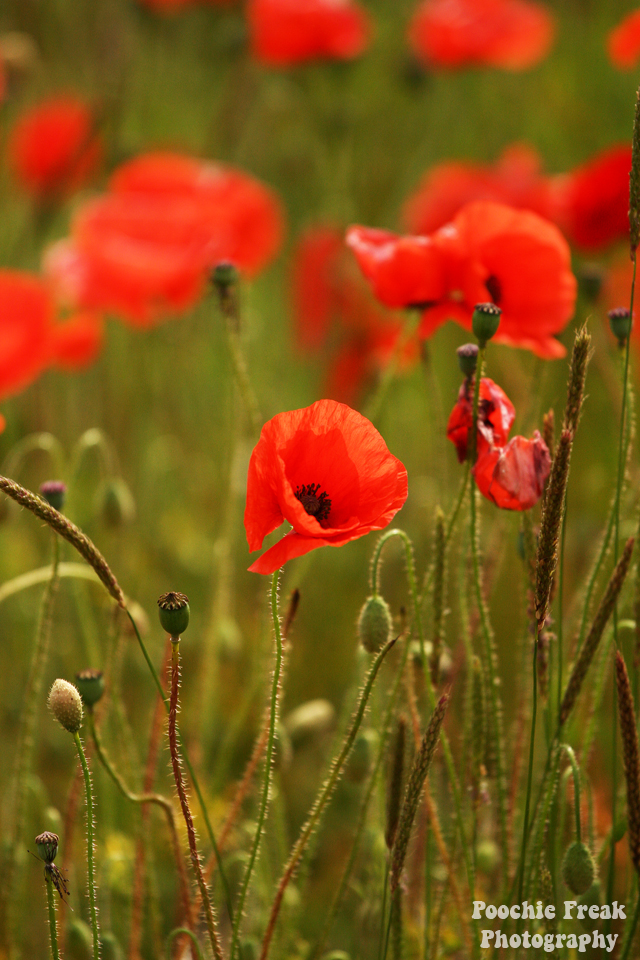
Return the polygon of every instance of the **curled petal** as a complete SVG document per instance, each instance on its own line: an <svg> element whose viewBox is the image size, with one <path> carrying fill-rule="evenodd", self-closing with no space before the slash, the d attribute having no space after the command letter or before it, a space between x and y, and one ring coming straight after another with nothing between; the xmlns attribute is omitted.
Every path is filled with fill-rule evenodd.
<svg viewBox="0 0 640 960"><path fill-rule="evenodd" d="M504 448L492 447L481 453L474 469L474 474L479 490L486 498L492 500L499 508L522 511L533 507L539 500L550 470L550 456L549 451L539 432L535 431L532 441L517 435Z"/></svg>

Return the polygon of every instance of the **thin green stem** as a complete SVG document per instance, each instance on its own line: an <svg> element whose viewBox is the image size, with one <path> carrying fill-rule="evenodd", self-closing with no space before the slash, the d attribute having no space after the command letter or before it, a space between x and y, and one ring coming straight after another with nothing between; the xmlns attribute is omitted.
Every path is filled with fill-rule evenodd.
<svg viewBox="0 0 640 960"><path fill-rule="evenodd" d="M276 651L270 701L269 728L265 761L265 769L260 803L255 834L250 854L238 899L233 927L230 960L233 960L238 946L239 930L248 889L257 856L268 805L271 781L275 737L279 700L280 681L283 659L283 646L278 604L279 569L273 573L271 591L271 611L273 623Z"/></svg>
<svg viewBox="0 0 640 960"><path fill-rule="evenodd" d="M562 701L563 663L563 610L564 576L565 537L566 527L567 505L567 494L565 491L565 499L562 519L558 574L557 607L556 627L557 645L557 715L559 715Z"/></svg>
<svg viewBox="0 0 640 960"><path fill-rule="evenodd" d="M48 912L51 947L51 952L53 960L59 960L59 952L57 934L57 923L55 899L54 889L54 885L51 879L45 875L45 885L47 890Z"/></svg>
<svg viewBox="0 0 640 960"><path fill-rule="evenodd" d="M522 902L522 898L524 882L530 806L533 772L537 710L537 669L539 634L539 623L536 621L535 638L533 648L532 675L532 707L530 744L526 794L519 871L518 900Z"/></svg>
<svg viewBox="0 0 640 960"><path fill-rule="evenodd" d="M619 960L628 960L633 942L635 933L640 915L640 895L639 893L636 903L635 909L633 915L626 924L624 934L624 938L621 949Z"/></svg>
<svg viewBox="0 0 640 960"><path fill-rule="evenodd" d="M574 751L568 744L564 743L560 745L562 750L566 753L570 761L573 775L574 785L574 804L576 824L576 840L581 843L581 829L580 806L580 773Z"/></svg>
<svg viewBox="0 0 640 960"><path fill-rule="evenodd" d="M234 917L229 884L224 870L220 853L213 831L208 813L195 771L192 765L179 730L177 734L183 760L187 767L192 784L197 796L201 811L204 819L207 832L216 860L225 895L225 901L231 923ZM157 672L150 658L135 621L128 609L125 608L142 652L150 671L155 684L168 714L170 710L170 704Z"/></svg>
<svg viewBox="0 0 640 960"><path fill-rule="evenodd" d="M87 810L87 852L88 880L90 907L90 915L93 939L93 960L99 960L99 939L95 879L94 846L94 803L90 772L80 737L77 730L73 735L83 772L85 787Z"/></svg>
<svg viewBox="0 0 640 960"><path fill-rule="evenodd" d="M171 946L173 941L179 936L185 935L189 937L195 948L198 960L204 960L204 958L199 942L193 932L184 927L176 927L167 935L167 960L171 960Z"/></svg>
<svg viewBox="0 0 640 960"><path fill-rule="evenodd" d="M421 312L411 310L408 314L402 329L396 341L391 359L382 373L374 393L365 409L365 416L373 422L377 419L379 415L391 385L395 379L403 349L414 334L420 320Z"/></svg>

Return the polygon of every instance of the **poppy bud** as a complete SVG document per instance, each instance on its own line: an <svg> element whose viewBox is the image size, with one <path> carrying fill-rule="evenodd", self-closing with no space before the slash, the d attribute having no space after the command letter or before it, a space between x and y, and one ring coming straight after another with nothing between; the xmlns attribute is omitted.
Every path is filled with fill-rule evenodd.
<svg viewBox="0 0 640 960"><path fill-rule="evenodd" d="M136 510L133 496L127 484L120 478L111 478L104 483L99 493L100 505L100 511L107 526L116 528L131 523L135 517Z"/></svg>
<svg viewBox="0 0 640 960"><path fill-rule="evenodd" d="M611 331L617 339L620 347L624 347L632 329L632 317L630 311L622 307L611 309L608 313L608 317Z"/></svg>
<svg viewBox="0 0 640 960"><path fill-rule="evenodd" d="M73 918L69 925L67 933L67 946L66 955L72 960L91 960L93 953L93 937L91 927L79 918Z"/></svg>
<svg viewBox="0 0 640 960"><path fill-rule="evenodd" d="M161 626L171 637L178 637L182 635L189 625L190 611L188 598L183 594L171 591L163 595L158 599L159 615Z"/></svg>
<svg viewBox="0 0 640 960"><path fill-rule="evenodd" d="M253 938L248 938L241 941L239 947L239 952L240 960L257 960L260 952L260 947L257 940Z"/></svg>
<svg viewBox="0 0 640 960"><path fill-rule="evenodd" d="M574 894L585 894L592 885L595 877L595 867L592 855L588 847L580 841L575 841L566 852L562 864L562 875L564 882Z"/></svg>
<svg viewBox="0 0 640 960"><path fill-rule="evenodd" d="M69 732L73 734L79 732L82 722L83 714L81 697L76 687L64 679L57 679L51 689L48 700L48 704L56 720Z"/></svg>
<svg viewBox="0 0 640 960"><path fill-rule="evenodd" d="M57 854L59 837L54 833L46 831L36 837L35 841L39 855L46 864L51 864L55 859Z"/></svg>
<svg viewBox="0 0 640 960"><path fill-rule="evenodd" d="M122 949L114 934L110 932L101 933L100 940L101 956L102 960L123 960L124 956Z"/></svg>
<svg viewBox="0 0 640 960"><path fill-rule="evenodd" d="M100 700L104 693L105 687L104 677L102 671L89 668L76 674L76 685L85 706L92 708Z"/></svg>
<svg viewBox="0 0 640 960"><path fill-rule="evenodd" d="M585 263L578 272L577 276L580 291L585 299L590 303L595 304L598 300L603 280L603 271L599 264L595 263Z"/></svg>
<svg viewBox="0 0 640 960"><path fill-rule="evenodd" d="M218 288L227 288L237 284L239 280L239 272L236 266L231 261L220 261L214 268L211 273L211 282Z"/></svg>
<svg viewBox="0 0 640 960"><path fill-rule="evenodd" d="M472 326L473 332L478 340L481 350L486 345L487 341L491 339L497 331L499 326L502 310L494 304L489 302L476 304L474 310L472 318Z"/></svg>
<svg viewBox="0 0 640 960"><path fill-rule="evenodd" d="M462 373L467 379L471 378L475 373L477 364L477 358L479 350L478 345L469 343L461 346L456 350L459 366Z"/></svg>
<svg viewBox="0 0 640 960"><path fill-rule="evenodd" d="M51 480L42 484L39 491L41 495L55 510L62 511L65 502L67 487L62 481L55 481Z"/></svg>
<svg viewBox="0 0 640 960"><path fill-rule="evenodd" d="M373 654L378 653L390 638L392 627L392 621L389 606L383 598L376 595L368 598L361 610L358 621L358 634L364 649Z"/></svg>

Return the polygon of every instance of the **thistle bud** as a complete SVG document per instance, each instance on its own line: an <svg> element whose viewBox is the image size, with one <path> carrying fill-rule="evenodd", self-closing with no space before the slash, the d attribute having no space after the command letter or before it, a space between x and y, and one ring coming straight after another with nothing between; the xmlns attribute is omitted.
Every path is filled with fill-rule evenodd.
<svg viewBox="0 0 640 960"><path fill-rule="evenodd" d="M42 484L39 491L41 496L56 510L62 511L65 503L67 488L64 482L51 480Z"/></svg>
<svg viewBox="0 0 640 960"><path fill-rule="evenodd" d="M563 859L561 871L564 882L573 893L578 895L586 893L593 884L595 876L595 865L591 852L585 844L576 840L567 850Z"/></svg>
<svg viewBox="0 0 640 960"><path fill-rule="evenodd" d="M49 694L48 704L56 720L71 734L77 733L80 729L83 717L82 702L79 692L74 685L63 679L57 679L54 683Z"/></svg>
<svg viewBox="0 0 640 960"><path fill-rule="evenodd" d="M619 307L608 311L609 326L612 332L617 339L620 347L624 347L632 329L632 316L629 310L623 307Z"/></svg>
<svg viewBox="0 0 640 960"><path fill-rule="evenodd" d="M478 340L480 348L483 349L487 342L494 336L498 329L502 310L494 304L489 302L476 304L474 310L472 318L472 329L474 334Z"/></svg>
<svg viewBox="0 0 640 960"><path fill-rule="evenodd" d="M360 640L364 649L373 654L378 653L390 638L392 627L392 621L389 606L383 598L376 595L368 598L362 608L358 620L358 632Z"/></svg>
<svg viewBox="0 0 640 960"><path fill-rule="evenodd" d="M477 358L479 350L478 345L469 343L461 346L456 350L459 366L462 373L467 379L471 378L475 373L477 365Z"/></svg>
<svg viewBox="0 0 640 960"><path fill-rule="evenodd" d="M76 674L76 681L75 685L79 692L84 705L91 709L103 696L105 688L105 684L102 671L89 668Z"/></svg>
<svg viewBox="0 0 640 960"><path fill-rule="evenodd" d="M161 626L171 637L178 637L182 635L189 625L190 611L188 598L183 594L171 591L158 598L159 615Z"/></svg>
<svg viewBox="0 0 640 960"><path fill-rule="evenodd" d="M46 831L35 838L36 847L41 858L46 864L51 864L55 859L57 854L59 838L55 833Z"/></svg>

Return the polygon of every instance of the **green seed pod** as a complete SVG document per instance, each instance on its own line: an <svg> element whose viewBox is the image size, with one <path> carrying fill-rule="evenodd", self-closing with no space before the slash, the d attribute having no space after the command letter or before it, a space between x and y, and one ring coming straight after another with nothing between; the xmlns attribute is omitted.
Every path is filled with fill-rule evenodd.
<svg viewBox="0 0 640 960"><path fill-rule="evenodd" d="M239 272L236 266L231 261L220 261L213 269L211 273L211 281L217 287L221 287L225 288L237 284L239 279Z"/></svg>
<svg viewBox="0 0 640 960"><path fill-rule="evenodd" d="M47 481L40 486L40 494L55 510L62 511L65 502L67 489L66 485L61 481Z"/></svg>
<svg viewBox="0 0 640 960"><path fill-rule="evenodd" d="M77 733L80 729L83 717L82 700L76 687L64 679L57 679L51 689L48 700L48 704L56 720L69 732L73 734Z"/></svg>
<svg viewBox="0 0 640 960"><path fill-rule="evenodd" d="M46 864L51 864L55 859L57 854L59 837L54 833L46 831L36 837L35 841L39 855Z"/></svg>
<svg viewBox="0 0 640 960"><path fill-rule="evenodd" d="M363 647L370 653L375 654L379 652L389 639L392 631L392 620L389 606L383 598L376 595L368 598L362 608L358 620L358 634Z"/></svg>
<svg viewBox="0 0 640 960"><path fill-rule="evenodd" d="M471 378L475 373L477 364L477 358L479 350L477 345L469 343L461 346L456 350L459 366L462 373L467 379Z"/></svg>
<svg viewBox="0 0 640 960"><path fill-rule="evenodd" d="M590 850L584 843L576 841L568 848L563 859L561 871L564 882L569 889L576 895L585 894L593 884L595 876L595 864Z"/></svg>
<svg viewBox="0 0 640 960"><path fill-rule="evenodd" d="M586 892L578 900L578 904L590 907L595 905L599 906L601 889L599 880L595 880ZM594 925L594 920L588 916L588 910L586 915L581 921L582 925L587 929L593 929Z"/></svg>
<svg viewBox="0 0 640 960"><path fill-rule="evenodd" d="M472 318L472 326L473 332L478 340L480 348L484 348L487 342L494 336L498 329L502 312L501 309L491 302L476 304L474 310Z"/></svg>
<svg viewBox="0 0 640 960"><path fill-rule="evenodd" d="M84 705L91 708L102 698L105 688L105 684L102 671L92 669L88 668L76 674L76 681L75 685L79 692Z"/></svg>
<svg viewBox="0 0 640 960"><path fill-rule="evenodd" d="M106 525L110 527L117 528L131 523L135 519L136 511L134 498L128 486L122 478L109 478L101 486L98 492L99 511Z"/></svg>
<svg viewBox="0 0 640 960"><path fill-rule="evenodd" d="M159 615L162 628L172 637L178 637L182 635L189 625L190 611L188 598L183 594L175 592L169 592L158 598Z"/></svg>
<svg viewBox="0 0 640 960"><path fill-rule="evenodd" d="M91 928L85 922L75 916L68 925L66 956L69 960L92 960L93 954L93 937Z"/></svg>
<svg viewBox="0 0 640 960"><path fill-rule="evenodd" d="M620 347L624 347L632 329L632 317L630 311L622 306L608 311L608 316L610 328L612 332L617 339Z"/></svg>

